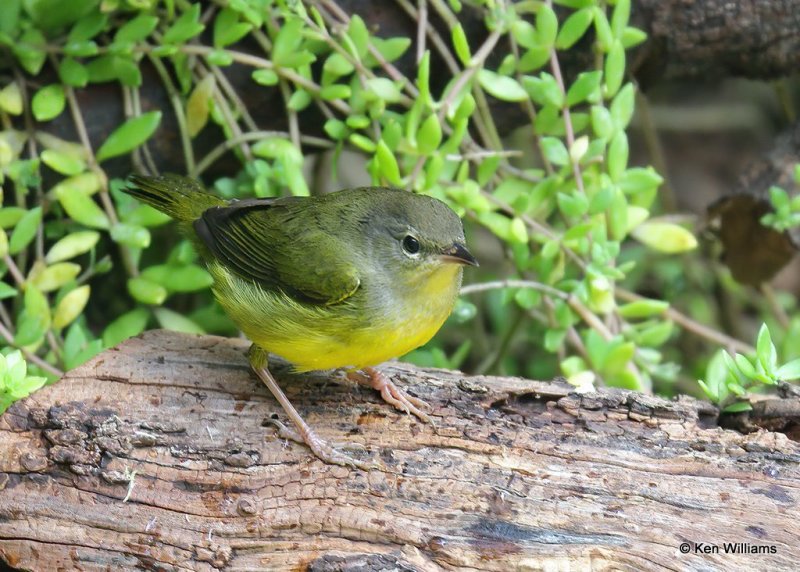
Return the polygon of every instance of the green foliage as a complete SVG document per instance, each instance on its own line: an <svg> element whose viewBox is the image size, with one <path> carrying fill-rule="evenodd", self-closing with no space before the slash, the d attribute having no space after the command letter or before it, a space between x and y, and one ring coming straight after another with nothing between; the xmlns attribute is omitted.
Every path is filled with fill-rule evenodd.
<svg viewBox="0 0 800 572"><path fill-rule="evenodd" d="M493 241L506 262L481 258L483 275L467 275L468 283L511 278L465 288L464 297L487 290L473 303L461 298L440 338L408 356L420 364L546 377L562 373L582 392L600 384L670 393L679 368L669 361L681 332L671 319L668 295L697 243L689 227L666 217L655 217L662 177L650 167L631 166L627 131L635 110L636 88L626 77L627 50L645 40L645 34L629 25L630 1L561 0L557 11L544 2L471 2L484 12L487 35L480 45L457 23L460 1L430 3L442 21L454 23L446 39L423 53L412 73L402 77L392 63L409 53L411 38L381 37L357 14L344 21L311 3L233 0L208 3L148 0L40 0L36 2L0 2L0 44L8 48L20 73L4 75L0 89L0 119L16 128L0 131L0 180L5 194L0 214L0 295L5 343L38 358L28 364L47 376L79 365L101 351L151 327L233 335L236 330L209 294L210 278L191 247L163 215L119 192L120 180L110 179L105 170L117 158L130 155L138 167L152 164L151 138L161 135L162 113L173 113L188 175L200 176L230 148L242 162L241 170L212 184L226 198L310 194L304 149L360 152L373 183L398 186L445 200L468 222L471 239ZM72 89L109 82L125 94L127 118L95 150L82 139L64 140L48 132L48 122L72 116L84 132L90 114L79 106ZM282 96L290 131L259 132L244 104L228 87L224 69L233 63L247 70L261 101ZM518 107L528 143L505 149L489 109L493 98ZM162 80L173 107L155 112L139 92L142 66L149 63ZM564 77L558 58L565 50L590 50L595 62L573 78ZM775 213L764 220L782 228L797 222L797 204L775 191ZM19 353L13 353L14 389L0 395L9 402L40 383L27 380ZM196 159L195 141L211 126L225 133L226 143ZM298 115L309 109L324 119L315 137L301 132ZM649 280L668 285L643 300L628 292ZM431 60L452 64L452 78L432 77ZM487 58L499 45L513 48L505 58L487 68ZM717 402L725 401L718 378L708 375L706 382ZM764 366L763 375L772 379L795 371ZM793 323L781 343L800 333L800 323ZM40 74L51 57L57 76ZM478 340L464 342L468 327Z"/></svg>
<svg viewBox="0 0 800 572"><path fill-rule="evenodd" d="M739 353L733 355L721 349L708 364L705 379L698 381L706 396L726 412L735 412L746 411L752 408L748 400L751 393L757 392L766 386L775 386L780 382L800 379L800 358L779 365L777 349L772 341L770 332L766 324L762 324L758 335L755 355L751 358Z"/></svg>
<svg viewBox="0 0 800 572"><path fill-rule="evenodd" d="M761 219L761 223L774 229L781 232L800 226L800 195L796 194L792 198L784 189L774 186L769 189L769 196L773 211L764 215ZM794 181L796 185L800 185L800 165L796 165L794 172Z"/></svg>
<svg viewBox="0 0 800 572"><path fill-rule="evenodd" d="M27 376L27 365L20 351L16 350L4 355L0 353L0 414L4 412L13 402L28 395L45 384L46 378L39 376Z"/></svg>

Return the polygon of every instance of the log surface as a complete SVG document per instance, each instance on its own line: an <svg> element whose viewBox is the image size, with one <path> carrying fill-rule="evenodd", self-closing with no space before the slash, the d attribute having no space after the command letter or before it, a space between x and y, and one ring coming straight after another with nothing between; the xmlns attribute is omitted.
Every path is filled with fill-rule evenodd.
<svg viewBox="0 0 800 572"><path fill-rule="evenodd" d="M63 380L16 404L0 418L0 564L27 570L403 570L645 570L797 570L800 532L800 446L783 434L764 431L747 435L717 427L714 408L689 398L672 401L616 390L578 396L565 385L512 378L478 377L393 363L382 367L395 381L431 404L438 431L384 405L375 392L325 374L299 376L278 370L277 377L292 401L324 438L365 447L355 453L380 459L386 469L367 472L322 464L300 445L284 442L264 419L284 417L276 402L247 370L244 341L156 331L131 340L67 374ZM768 553L725 553L724 542L739 543ZM717 547L718 553L699 553L694 542ZM693 545L688 555L679 550L684 541Z"/></svg>

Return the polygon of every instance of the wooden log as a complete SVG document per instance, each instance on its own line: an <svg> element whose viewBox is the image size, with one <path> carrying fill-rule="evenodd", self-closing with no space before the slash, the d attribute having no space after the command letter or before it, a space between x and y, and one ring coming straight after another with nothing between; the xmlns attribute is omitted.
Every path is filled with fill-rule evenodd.
<svg viewBox="0 0 800 572"><path fill-rule="evenodd" d="M437 430L385 405L373 391L323 373L299 376L278 370L278 378L293 402L325 439L364 446L364 454L381 460L386 469L367 472L320 463L303 446L283 441L263 420L284 415L267 391L247 370L244 340L190 336L156 330L106 352L0 416L0 564L27 570L413 570L797 570L800 532L800 446L783 434L763 431L747 435L717 427L715 408L687 397L671 401L616 389L578 396L567 385L514 378L478 377L393 363L383 366L393 379L432 404Z"/></svg>

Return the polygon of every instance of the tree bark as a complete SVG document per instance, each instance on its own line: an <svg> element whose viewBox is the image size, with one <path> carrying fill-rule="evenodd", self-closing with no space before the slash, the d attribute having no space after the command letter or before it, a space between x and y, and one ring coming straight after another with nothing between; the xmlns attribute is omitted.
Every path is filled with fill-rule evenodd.
<svg viewBox="0 0 800 572"><path fill-rule="evenodd" d="M797 569L800 528L800 447L783 434L763 431L746 435L716 426L716 409L687 397L672 402L618 389L578 396L567 385L514 378L479 377L394 363L383 366L396 381L432 404L437 430L389 407L371 390L331 379L331 374L292 375L278 368L278 377L293 402L325 439L364 446L364 454L380 460L386 468L367 472L322 464L300 445L283 441L262 420L284 414L247 368L244 340L190 336L160 331L145 334L103 354L13 407L0 418L0 563L26 570L82 569L225 570L538 570L542 569L667 570ZM769 551L765 554L724 553L724 541ZM703 554L703 546L717 546L719 553Z"/></svg>

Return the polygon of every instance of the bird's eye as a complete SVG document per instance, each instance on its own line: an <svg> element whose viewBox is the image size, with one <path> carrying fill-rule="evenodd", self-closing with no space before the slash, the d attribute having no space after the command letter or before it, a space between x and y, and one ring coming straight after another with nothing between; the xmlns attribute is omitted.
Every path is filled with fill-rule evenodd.
<svg viewBox="0 0 800 572"><path fill-rule="evenodd" d="M410 235L406 235L402 241L402 245L403 249L407 254L414 255L420 252L420 244L418 240L414 237Z"/></svg>

